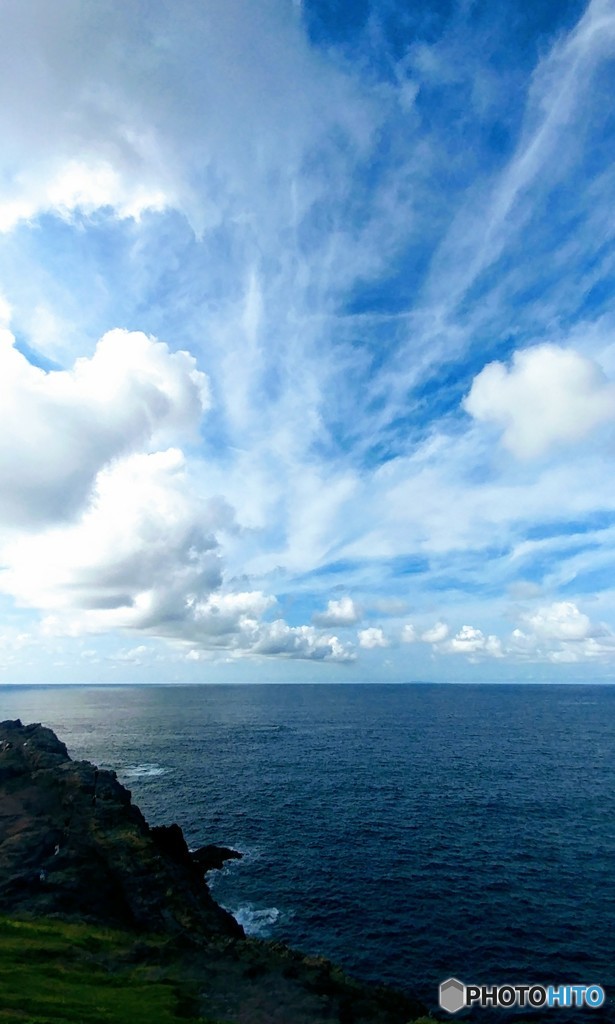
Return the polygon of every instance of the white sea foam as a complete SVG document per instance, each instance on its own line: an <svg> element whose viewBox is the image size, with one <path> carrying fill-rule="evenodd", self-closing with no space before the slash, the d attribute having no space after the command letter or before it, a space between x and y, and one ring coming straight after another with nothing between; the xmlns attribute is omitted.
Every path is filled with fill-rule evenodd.
<svg viewBox="0 0 615 1024"><path fill-rule="evenodd" d="M154 763L145 763L141 764L128 766L120 770L119 774L126 778L140 779L144 778L161 776L167 774L169 769Z"/></svg>
<svg viewBox="0 0 615 1024"><path fill-rule="evenodd" d="M247 935L261 938L269 936L274 925L279 921L281 914L277 907L265 908L257 908L253 903L241 904L238 908L228 908L238 922L244 929Z"/></svg>

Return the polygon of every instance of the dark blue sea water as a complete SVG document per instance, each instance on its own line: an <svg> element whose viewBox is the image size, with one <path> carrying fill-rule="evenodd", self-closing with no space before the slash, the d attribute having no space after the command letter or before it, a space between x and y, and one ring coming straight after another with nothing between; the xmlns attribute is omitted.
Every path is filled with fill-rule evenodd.
<svg viewBox="0 0 615 1024"><path fill-rule="evenodd" d="M211 686L155 687L0 687L0 717L42 722L55 729L73 754L115 769L151 823L179 821L193 847L212 841L235 846L247 856L211 878L214 895L251 930L332 958L360 976L412 989L435 1010L439 982L453 974L467 983L599 983L606 988L610 1007L575 1015L557 1009L522 1015L524 1020L609 1020L615 994L615 688L594 686L292 685ZM511 1011L478 1012L476 1020L511 1020Z"/></svg>

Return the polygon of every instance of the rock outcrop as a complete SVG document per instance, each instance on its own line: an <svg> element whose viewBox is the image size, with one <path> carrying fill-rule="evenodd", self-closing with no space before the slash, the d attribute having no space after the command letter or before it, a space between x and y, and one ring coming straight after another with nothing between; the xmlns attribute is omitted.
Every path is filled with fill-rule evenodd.
<svg viewBox="0 0 615 1024"><path fill-rule="evenodd" d="M232 848L209 844L199 848L191 853L191 857L194 864L203 872L221 869L228 860L241 859L244 854Z"/></svg>
<svg viewBox="0 0 615 1024"><path fill-rule="evenodd" d="M233 917L212 900L203 873L240 854L227 848L209 846L190 853L179 825L150 827L113 771L101 770L87 761L72 761L65 746L49 728L11 721L0 723L0 916L48 921L55 918L58 928L68 919L95 930L98 926L120 928L132 950L90 967L123 977L131 963L139 964L154 979L171 985L183 1006L187 999L195 1019L223 1020L229 1024L406 1024L426 1011L412 996L357 982L324 958L307 956L279 944L248 938ZM67 984L61 963L55 967L58 987ZM93 935L87 957L103 941ZM4 1010L0 993L0 1017Z"/></svg>
<svg viewBox="0 0 615 1024"><path fill-rule="evenodd" d="M200 869L193 862L179 825L152 830L113 771L98 769L87 761L72 761L64 744L48 729L40 725L24 726L17 721L0 723L0 912L7 914L26 912L38 915L57 915L112 926L136 927L152 931L216 934L243 937L243 928L212 899Z"/></svg>

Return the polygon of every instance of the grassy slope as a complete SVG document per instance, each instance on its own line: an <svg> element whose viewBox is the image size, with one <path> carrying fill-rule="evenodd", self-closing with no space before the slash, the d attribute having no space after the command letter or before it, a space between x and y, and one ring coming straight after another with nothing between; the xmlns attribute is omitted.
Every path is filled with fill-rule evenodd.
<svg viewBox="0 0 615 1024"><path fill-rule="evenodd" d="M163 966L159 952L166 942L165 937L143 936L87 924L68 923L57 919L18 920L0 916L0 1023L27 1024L226 1024L222 1021L195 1016L196 995L180 964ZM435 1024L434 1020L425 1018L414 1024Z"/></svg>
<svg viewBox="0 0 615 1024"><path fill-rule="evenodd" d="M174 979L157 976L161 973L148 965L130 963L131 951L136 939L129 934L88 925L70 924L56 920L22 921L0 918L0 1020L33 1024L106 1024L124 1022L131 1024L189 1024L204 1023L204 1019L186 1016L185 1001Z"/></svg>

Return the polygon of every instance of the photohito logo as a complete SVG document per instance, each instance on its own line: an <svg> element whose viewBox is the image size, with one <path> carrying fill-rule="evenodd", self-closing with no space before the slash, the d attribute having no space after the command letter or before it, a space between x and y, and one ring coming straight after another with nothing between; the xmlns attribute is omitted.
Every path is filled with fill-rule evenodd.
<svg viewBox="0 0 615 1024"><path fill-rule="evenodd" d="M604 989L598 985L563 984L557 985L467 985L455 978L450 978L440 984L439 995L439 1003L441 1008L450 1013L456 1013L461 1009L473 1006L507 1008L515 1006L537 1008L558 1008L585 1007L596 1009L602 1006L605 1000Z"/></svg>

